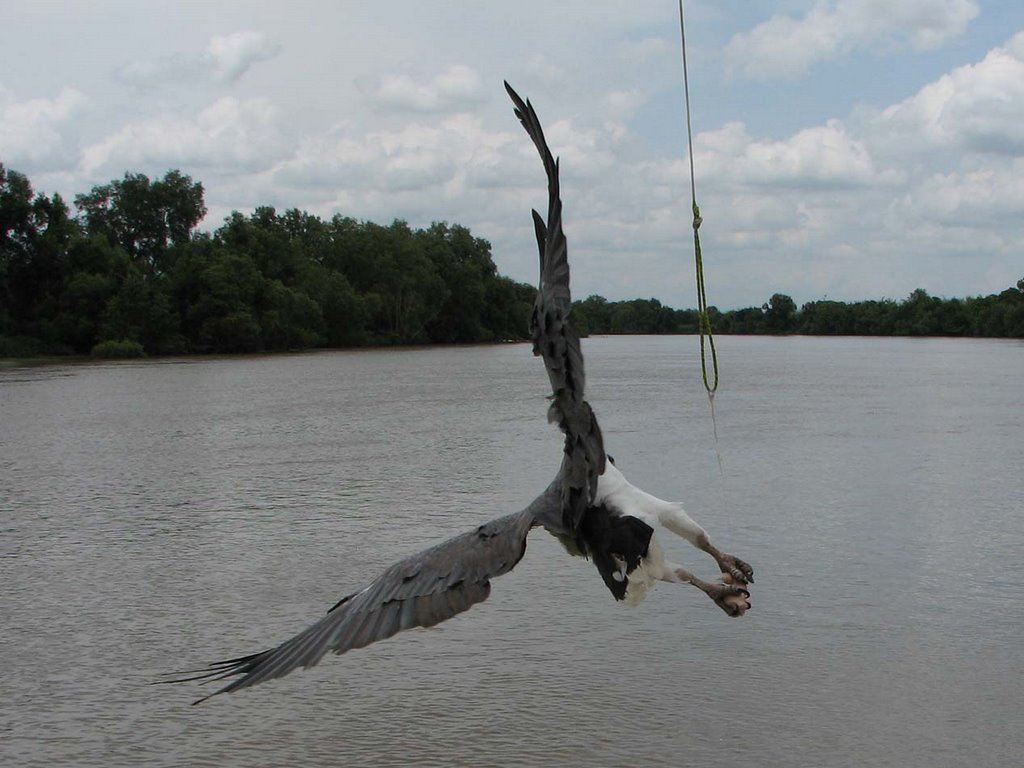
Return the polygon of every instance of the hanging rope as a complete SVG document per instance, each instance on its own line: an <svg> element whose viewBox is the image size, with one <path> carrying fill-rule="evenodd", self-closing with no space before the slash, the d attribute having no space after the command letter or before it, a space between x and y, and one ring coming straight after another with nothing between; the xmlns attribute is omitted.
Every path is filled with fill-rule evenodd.
<svg viewBox="0 0 1024 768"><path fill-rule="evenodd" d="M702 378L711 403L713 420L714 420L713 399L719 383L718 361L707 304L699 230L702 220L696 200L690 101L689 96L683 0L679 0L679 15L687 131L692 204L696 278L698 305L698 325L700 337L700 347ZM709 349L713 375L709 381L707 348Z"/></svg>

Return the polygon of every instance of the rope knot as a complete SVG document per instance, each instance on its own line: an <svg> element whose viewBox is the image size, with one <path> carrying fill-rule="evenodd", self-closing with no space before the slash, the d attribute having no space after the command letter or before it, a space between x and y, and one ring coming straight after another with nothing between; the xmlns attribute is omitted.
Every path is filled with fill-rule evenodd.
<svg viewBox="0 0 1024 768"><path fill-rule="evenodd" d="M698 304L698 328L700 336L700 349L701 371L704 385L712 405L712 420L714 424L713 394L717 390L719 379L717 356L711 325L711 320L706 297L701 250L698 230L703 221L696 200L693 144L688 79L683 2L679 0L679 16L688 148L693 222L696 281ZM713 375L713 380L709 381L706 346L710 348L710 353Z"/></svg>

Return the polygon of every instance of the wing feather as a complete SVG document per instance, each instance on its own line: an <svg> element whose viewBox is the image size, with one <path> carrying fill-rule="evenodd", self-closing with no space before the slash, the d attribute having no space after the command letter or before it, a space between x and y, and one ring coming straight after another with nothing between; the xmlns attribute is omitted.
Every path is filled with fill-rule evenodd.
<svg viewBox="0 0 1024 768"><path fill-rule="evenodd" d="M505 83L517 115L540 154L548 180L548 209L546 219L532 211L540 258L540 282L530 321L534 354L543 357L552 390L548 415L565 433L564 456L558 478L526 509L493 521L394 564L365 589L340 599L321 620L272 649L211 664L205 669L160 682L172 683L199 680L206 682L237 678L197 703L218 694L242 689L317 664L328 651L339 655L417 626L427 628L447 619L488 598L491 579L510 571L524 555L527 533L537 523L561 538L578 536L581 518L595 496L598 477L604 472L606 459L599 423L584 396L585 374L579 336L571 321L570 273L562 222L558 164L548 148L536 111Z"/></svg>
<svg viewBox="0 0 1024 768"><path fill-rule="evenodd" d="M329 652L341 654L391 636L400 631L414 627L429 627L452 617L487 598L490 591L490 580L511 570L525 554L527 535L544 509L558 503L553 485L525 510L494 520L394 564L365 589L341 600L318 622L272 649L211 664L207 669L161 682L172 683L192 680L215 681L237 676L236 680L194 703L199 703L217 694L234 691L285 675L297 669L314 666Z"/></svg>
<svg viewBox="0 0 1024 768"><path fill-rule="evenodd" d="M505 86L515 106L515 112L540 154L548 180L548 208L546 220L536 211L532 212L540 256L540 284L531 317L531 331L534 353L544 360L552 390L549 420L557 422L566 436L562 472L562 506L563 524L569 532L577 533L583 514L595 496L598 477L604 472L606 460L601 432L593 410L584 398L585 380L584 363L578 334L571 321L570 271L567 256L567 244L562 225L562 203L560 198L559 163L553 156L546 142L538 116L529 101L524 101L506 82Z"/></svg>

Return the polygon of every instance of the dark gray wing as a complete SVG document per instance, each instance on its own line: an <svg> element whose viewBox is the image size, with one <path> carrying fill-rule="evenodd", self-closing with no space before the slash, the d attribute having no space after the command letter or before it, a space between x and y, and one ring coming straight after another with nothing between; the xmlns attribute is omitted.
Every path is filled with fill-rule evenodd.
<svg viewBox="0 0 1024 768"><path fill-rule="evenodd" d="M559 186L559 165L547 146L539 119L529 101L524 102L506 81L505 86L515 106L515 113L540 153L547 176L549 198L546 222L534 209L533 215L540 254L540 283L531 318L531 329L534 353L543 357L553 392L548 420L557 422L566 436L562 472L562 499L563 525L568 532L577 532L584 512L595 495L598 477L604 472L606 460L601 432L595 415L584 397L585 374L579 337L571 321L570 272L567 257L567 243L563 232Z"/></svg>
<svg viewBox="0 0 1024 768"><path fill-rule="evenodd" d="M490 580L511 570L525 554L527 535L538 517L559 503L555 483L524 510L492 521L394 564L366 588L342 599L318 622L276 647L262 652L211 664L208 668L160 682L175 683L197 680L213 681L241 675L238 679L194 703L199 703L217 694L237 690L285 675L300 667L314 666L329 651L339 654L367 645L413 627L429 627L450 618L487 598L490 591Z"/></svg>

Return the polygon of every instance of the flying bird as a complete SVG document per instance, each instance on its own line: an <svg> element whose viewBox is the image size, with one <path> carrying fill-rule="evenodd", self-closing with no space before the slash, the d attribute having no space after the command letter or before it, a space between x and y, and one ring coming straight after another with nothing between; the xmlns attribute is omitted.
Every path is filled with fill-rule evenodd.
<svg viewBox="0 0 1024 768"><path fill-rule="evenodd" d="M547 217L532 211L540 258L540 282L530 321L534 355L543 358L552 389L547 417L564 432L564 453L558 473L546 489L521 511L501 517L397 562L362 590L341 598L319 621L272 649L223 661L161 682L233 680L194 704L221 693L240 690L316 664L329 652L341 654L415 627L430 627L455 616L489 597L491 580L508 572L523 558L529 533L540 526L556 537L570 554L591 559L615 600L637 605L657 581L689 584L703 591L730 616L741 616L750 606L746 585L754 580L750 565L713 547L707 532L686 513L680 503L664 501L632 485L605 452L597 417L584 397L584 363L578 335L571 322L570 276L559 186L559 162L551 154L534 108L505 83L517 117L541 155L548 182ZM706 582L666 557L656 533L664 527L710 555L724 576L722 582Z"/></svg>

